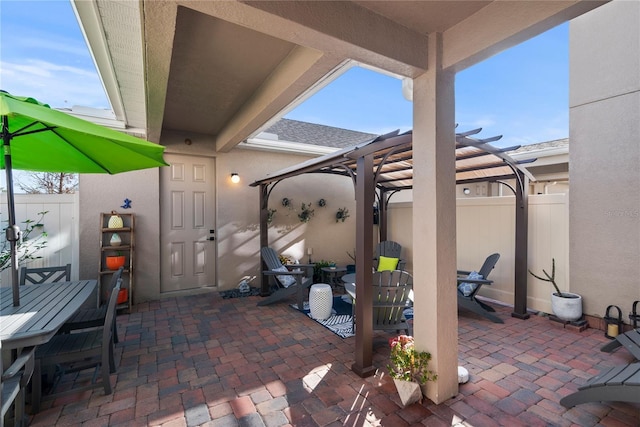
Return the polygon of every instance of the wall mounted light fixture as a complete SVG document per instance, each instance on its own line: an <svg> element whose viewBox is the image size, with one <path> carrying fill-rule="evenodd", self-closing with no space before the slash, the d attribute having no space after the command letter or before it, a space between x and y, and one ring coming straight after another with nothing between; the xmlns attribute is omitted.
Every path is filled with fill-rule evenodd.
<svg viewBox="0 0 640 427"><path fill-rule="evenodd" d="M240 178L238 173L231 173L231 182L234 183L238 183L240 182Z"/></svg>
<svg viewBox="0 0 640 427"><path fill-rule="evenodd" d="M471 193L470 189L465 187L464 189L463 187L463 192L465 195L469 195Z"/></svg>

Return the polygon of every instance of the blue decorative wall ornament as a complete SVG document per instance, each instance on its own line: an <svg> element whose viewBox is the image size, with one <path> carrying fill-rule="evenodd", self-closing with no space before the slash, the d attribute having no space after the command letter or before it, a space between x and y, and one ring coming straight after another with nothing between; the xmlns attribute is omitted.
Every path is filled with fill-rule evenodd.
<svg viewBox="0 0 640 427"><path fill-rule="evenodd" d="M132 201L130 199L126 198L124 199L124 203L121 207L124 209L130 209Z"/></svg>

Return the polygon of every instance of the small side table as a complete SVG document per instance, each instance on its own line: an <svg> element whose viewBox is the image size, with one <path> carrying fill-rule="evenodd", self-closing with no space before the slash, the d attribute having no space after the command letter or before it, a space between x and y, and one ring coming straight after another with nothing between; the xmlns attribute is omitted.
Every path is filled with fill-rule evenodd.
<svg viewBox="0 0 640 427"><path fill-rule="evenodd" d="M323 280L330 284L334 288L338 286L343 286L343 282L339 278L346 273L347 269L344 267L322 267L321 269L323 273Z"/></svg>

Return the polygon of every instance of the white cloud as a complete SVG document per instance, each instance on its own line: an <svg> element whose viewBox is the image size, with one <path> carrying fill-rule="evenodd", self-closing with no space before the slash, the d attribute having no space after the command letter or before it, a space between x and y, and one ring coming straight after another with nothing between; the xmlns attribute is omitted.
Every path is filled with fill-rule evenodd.
<svg viewBox="0 0 640 427"><path fill-rule="evenodd" d="M22 48L28 49L33 48L43 51L50 51L76 55L82 57L86 57L88 53L88 48L83 44L74 39L62 38L54 35L56 39L51 39L31 37L22 37L17 40Z"/></svg>
<svg viewBox="0 0 640 427"><path fill-rule="evenodd" d="M54 107L69 107L77 105L100 108L108 108L108 103L101 83L95 71L71 66L57 64L39 60L26 60L22 62L0 62L0 79L4 90L16 95L33 97Z"/></svg>

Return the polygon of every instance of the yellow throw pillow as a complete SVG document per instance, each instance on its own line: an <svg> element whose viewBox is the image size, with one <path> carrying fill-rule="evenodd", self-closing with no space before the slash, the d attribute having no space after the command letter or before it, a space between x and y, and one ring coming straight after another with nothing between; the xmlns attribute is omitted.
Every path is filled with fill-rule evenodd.
<svg viewBox="0 0 640 427"><path fill-rule="evenodd" d="M383 256L380 256L379 259L377 271L395 270L397 267L399 260L398 258L391 258Z"/></svg>

